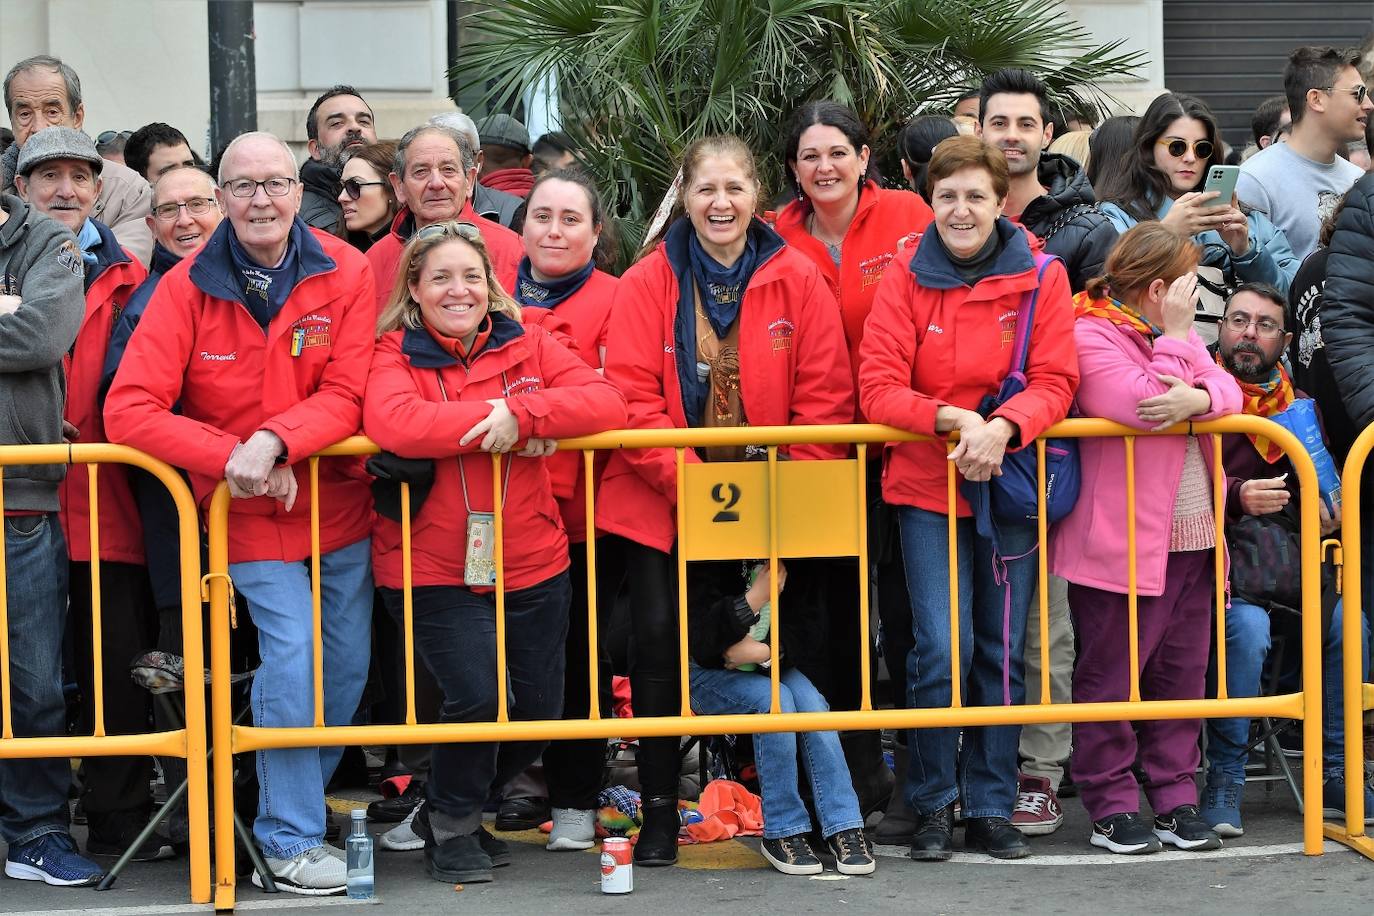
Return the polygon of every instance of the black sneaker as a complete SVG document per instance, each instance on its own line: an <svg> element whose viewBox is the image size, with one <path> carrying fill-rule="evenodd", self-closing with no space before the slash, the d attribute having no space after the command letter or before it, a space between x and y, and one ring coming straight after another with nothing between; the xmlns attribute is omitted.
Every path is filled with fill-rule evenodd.
<svg viewBox="0 0 1374 916"><path fill-rule="evenodd" d="M1090 844L1117 854L1140 855L1158 852L1162 849L1161 841L1137 812L1122 812L1094 822Z"/></svg>
<svg viewBox="0 0 1374 916"><path fill-rule="evenodd" d="M952 804L929 814L918 814L909 856L912 860L936 862L948 860L952 854L953 808Z"/></svg>
<svg viewBox="0 0 1374 916"><path fill-rule="evenodd" d="M823 872L823 866L807 839L806 833L774 839L764 838L761 849L764 856L776 870L784 874L793 875L815 875Z"/></svg>
<svg viewBox="0 0 1374 916"><path fill-rule="evenodd" d="M876 863L863 830L859 829L851 829L838 832L827 839L826 843L836 862L836 868L839 873L849 875L868 875L875 871Z"/></svg>
<svg viewBox="0 0 1374 916"><path fill-rule="evenodd" d="M1165 815L1157 815L1154 820L1154 834L1162 841L1170 844L1181 850L1213 850L1221 848L1222 840L1202 817L1196 805L1182 805Z"/></svg>
<svg viewBox="0 0 1374 916"><path fill-rule="evenodd" d="M434 879L451 884L479 883L492 881L493 862L488 854L482 849L478 833L452 838L437 846L427 844L424 852L427 872Z"/></svg>
<svg viewBox="0 0 1374 916"><path fill-rule="evenodd" d="M378 823L399 823L405 820L410 813L425 798L425 785L423 781L412 778L401 795L372 802L368 805L367 812L369 820Z"/></svg>
<svg viewBox="0 0 1374 916"><path fill-rule="evenodd" d="M968 819L965 829L965 848L983 852L998 859L1018 859L1030 855L1030 847L1021 831L1014 827L1006 817L977 817Z"/></svg>
<svg viewBox="0 0 1374 916"><path fill-rule="evenodd" d="M149 821L146 816L129 812L120 812L111 814L89 815L89 829L86 844L88 856L120 857L136 840ZM172 858L176 853L168 837L155 831L135 851L131 861L146 862Z"/></svg>
<svg viewBox="0 0 1374 916"><path fill-rule="evenodd" d="M536 829L551 818L551 811L547 799L526 797L504 799L500 804L494 825L496 830L504 832L520 831Z"/></svg>

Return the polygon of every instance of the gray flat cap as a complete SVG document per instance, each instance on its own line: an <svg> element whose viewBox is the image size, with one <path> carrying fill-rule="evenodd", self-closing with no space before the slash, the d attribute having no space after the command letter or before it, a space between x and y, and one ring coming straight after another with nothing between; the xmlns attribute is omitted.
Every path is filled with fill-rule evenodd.
<svg viewBox="0 0 1374 916"><path fill-rule="evenodd" d="M27 177L34 167L44 162L62 159L89 161L97 175L101 172L103 162L92 139L82 131L65 127L55 126L43 129L32 134L21 148L16 169L17 174Z"/></svg>

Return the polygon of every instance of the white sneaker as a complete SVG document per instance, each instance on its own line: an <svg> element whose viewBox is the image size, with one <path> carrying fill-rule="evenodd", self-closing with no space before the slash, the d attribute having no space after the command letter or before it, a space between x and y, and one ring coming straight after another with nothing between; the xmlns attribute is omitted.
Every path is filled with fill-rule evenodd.
<svg viewBox="0 0 1374 916"><path fill-rule="evenodd" d="M424 839L418 836L413 829L414 818L420 809L418 805L410 811L402 822L380 836L378 840L378 845L382 850L395 851L414 851L423 849L425 844Z"/></svg>
<svg viewBox="0 0 1374 916"><path fill-rule="evenodd" d="M346 892L347 872L345 862L331 855L324 846L311 848L291 859L281 859L265 856L264 860L277 887L282 891L309 896L321 896L340 895ZM261 875L255 871L252 877L253 884L259 887L263 886Z"/></svg>
<svg viewBox="0 0 1374 916"><path fill-rule="evenodd" d="M546 847L549 851L560 851L583 850L591 848L595 845L596 810L561 808L552 808L552 827Z"/></svg>

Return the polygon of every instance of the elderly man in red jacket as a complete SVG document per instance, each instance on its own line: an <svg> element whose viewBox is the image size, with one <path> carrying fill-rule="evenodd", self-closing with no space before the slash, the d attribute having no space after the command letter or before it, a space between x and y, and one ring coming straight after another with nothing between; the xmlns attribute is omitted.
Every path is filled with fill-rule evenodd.
<svg viewBox="0 0 1374 916"><path fill-rule="evenodd" d="M201 250L167 272L148 305L107 397L105 415L110 437L185 468L202 503L223 478L235 499L229 530L230 573L259 630L260 664L251 693L254 724L261 727L302 727L313 722L313 673L309 469L306 457L361 428L361 400L373 349L375 316L373 276L363 256L340 240L307 226L298 216L303 191L289 147L271 134L253 132L233 140L221 161L218 193L228 215ZM356 710L368 669L372 588L370 556L371 495L354 459L322 459L318 472L325 723L348 724ZM278 887L307 895L342 894L346 881L344 862L325 846L324 787L340 757L339 748L267 750L258 754L260 797L254 832Z"/></svg>

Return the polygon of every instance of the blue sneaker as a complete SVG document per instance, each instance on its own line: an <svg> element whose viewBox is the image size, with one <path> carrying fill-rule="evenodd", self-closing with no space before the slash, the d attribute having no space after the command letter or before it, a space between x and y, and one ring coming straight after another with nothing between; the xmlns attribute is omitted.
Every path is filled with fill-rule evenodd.
<svg viewBox="0 0 1374 916"><path fill-rule="evenodd" d="M1210 777L1202 794L1201 815L1217 835L1223 837L1238 837L1244 834L1240 810L1240 802L1244 783L1227 776Z"/></svg>
<svg viewBox="0 0 1374 916"><path fill-rule="evenodd" d="M1346 804L1346 782L1342 771L1333 771L1325 776L1323 787L1323 817L1332 820L1344 820ZM1363 788L1364 792L1365 824L1374 823L1374 792L1366 784Z"/></svg>
<svg viewBox="0 0 1374 916"><path fill-rule="evenodd" d="M79 854L74 840L66 832L55 832L44 835L24 846L10 846L5 866L5 873L8 877L23 880L41 881L54 886L90 886L98 884L105 872L97 865Z"/></svg>

